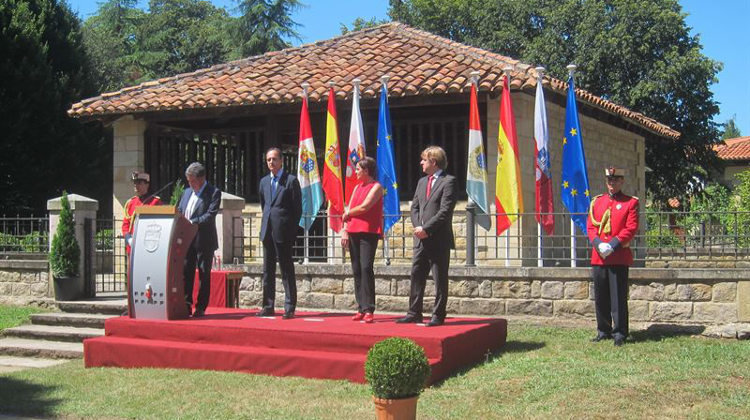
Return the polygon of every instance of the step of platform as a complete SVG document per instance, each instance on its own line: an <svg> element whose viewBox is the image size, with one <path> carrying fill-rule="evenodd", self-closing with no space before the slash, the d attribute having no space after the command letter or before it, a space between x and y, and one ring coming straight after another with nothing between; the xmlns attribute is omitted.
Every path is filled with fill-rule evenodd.
<svg viewBox="0 0 750 420"><path fill-rule="evenodd" d="M29 357L7 356L0 355L0 373L8 373L33 368L45 368L65 363L69 360L61 359L50 359L38 357Z"/></svg>
<svg viewBox="0 0 750 420"><path fill-rule="evenodd" d="M41 325L64 326L91 328L98 328L103 329L107 319L118 316L118 315L95 313L92 314L84 313L52 312L52 313L31 314L31 320L32 324Z"/></svg>
<svg viewBox="0 0 750 420"><path fill-rule="evenodd" d="M59 341L37 340L12 337L0 338L0 354L8 356L35 357L58 359L73 359L83 357L83 343L63 342Z"/></svg>
<svg viewBox="0 0 750 420"><path fill-rule="evenodd" d="M132 367L198 369L241 372L279 376L295 376L322 379L345 379L356 382L364 383L364 365L367 354L358 354L327 351L317 351L209 344L204 344L147 339L113 337L108 336L85 340L85 367ZM436 359L430 359L430 363L434 366L440 362Z"/></svg>
<svg viewBox="0 0 750 420"><path fill-rule="evenodd" d="M92 338L104 335L104 329L96 328L79 327L44 325L28 324L9 328L3 330L2 334L7 337L14 337L19 338L69 342L81 342L88 338Z"/></svg>
<svg viewBox="0 0 750 420"><path fill-rule="evenodd" d="M98 298L90 300L74 301L61 301L56 303L62 312L74 313L103 314L120 315L127 310L127 300L123 297L114 297L110 298Z"/></svg>

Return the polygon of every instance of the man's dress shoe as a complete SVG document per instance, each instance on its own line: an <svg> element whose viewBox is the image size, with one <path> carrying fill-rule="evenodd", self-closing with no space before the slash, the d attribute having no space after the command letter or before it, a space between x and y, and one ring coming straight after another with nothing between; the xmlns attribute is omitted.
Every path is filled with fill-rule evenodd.
<svg viewBox="0 0 750 420"><path fill-rule="evenodd" d="M274 316L275 314L273 310L269 308L262 308L256 315L256 316L261 317L265 317Z"/></svg>
<svg viewBox="0 0 750 420"><path fill-rule="evenodd" d="M431 327L443 325L444 323L444 319L437 316L432 316L431 320L426 324L427 327Z"/></svg>
<svg viewBox="0 0 750 420"><path fill-rule="evenodd" d="M413 315L409 314L411 315L406 315L405 317L397 319L395 323L422 323L423 319L424 318L420 315Z"/></svg>
<svg viewBox="0 0 750 420"><path fill-rule="evenodd" d="M603 340L613 339L612 338L612 336L608 334L598 334L597 336L591 339L591 342L599 342Z"/></svg>
<svg viewBox="0 0 750 420"><path fill-rule="evenodd" d="M295 316L295 315L294 311L287 311L289 312L285 312L282 316L282 319L286 319L285 320L289 319L293 319Z"/></svg>

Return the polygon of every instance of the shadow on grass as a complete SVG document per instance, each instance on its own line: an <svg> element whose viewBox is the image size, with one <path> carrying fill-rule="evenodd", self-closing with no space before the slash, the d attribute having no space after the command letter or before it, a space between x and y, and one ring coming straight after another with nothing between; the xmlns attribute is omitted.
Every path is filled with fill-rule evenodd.
<svg viewBox="0 0 750 420"><path fill-rule="evenodd" d="M485 356L484 360L479 361L470 365L465 366L446 377L431 384L430 386L437 389L441 388L446 381L452 378L462 376L474 368L483 364L491 362L502 357L503 354L529 352L545 347L545 343L539 342L507 341L503 347L494 352L488 352Z"/></svg>
<svg viewBox="0 0 750 420"><path fill-rule="evenodd" d="M691 336L700 334L705 330L705 326L695 325L684 325L662 324L652 324L647 329L631 332L631 338L633 342L661 341L666 338L685 336Z"/></svg>
<svg viewBox="0 0 750 420"><path fill-rule="evenodd" d="M0 416L9 414L22 415L32 415L36 417L51 417L55 414L54 407L61 403L61 400L55 399L51 399L47 396L57 387L29 383L15 378L5 377L0 376Z"/></svg>

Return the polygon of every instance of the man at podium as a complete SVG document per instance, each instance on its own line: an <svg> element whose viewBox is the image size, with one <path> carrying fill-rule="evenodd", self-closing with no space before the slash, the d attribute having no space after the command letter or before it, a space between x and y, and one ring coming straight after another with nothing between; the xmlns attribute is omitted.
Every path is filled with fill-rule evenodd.
<svg viewBox="0 0 750 420"><path fill-rule="evenodd" d="M221 197L221 191L206 181L206 169L200 162L194 162L187 167L185 174L189 188L184 191L178 206L178 210L189 222L198 226L198 231L187 251L184 266L184 286L185 296L188 313L195 317L202 317L209 302L210 288L210 276L214 253L218 246L218 240L215 219L219 209ZM199 272L200 285L194 314L192 313L193 293L196 264Z"/></svg>

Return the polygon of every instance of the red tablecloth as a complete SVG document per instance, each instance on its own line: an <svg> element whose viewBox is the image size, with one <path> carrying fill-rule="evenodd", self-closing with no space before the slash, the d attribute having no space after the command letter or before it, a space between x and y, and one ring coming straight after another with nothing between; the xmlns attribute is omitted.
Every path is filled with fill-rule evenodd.
<svg viewBox="0 0 750 420"><path fill-rule="evenodd" d="M232 298L238 290L239 281L241 280L242 273L238 271L225 271L215 270L211 272L211 286L208 307L232 307L237 304L236 297ZM197 303L197 298L200 286L198 271L196 270L193 292L193 304ZM228 302L228 291L233 294L230 298L231 302Z"/></svg>

